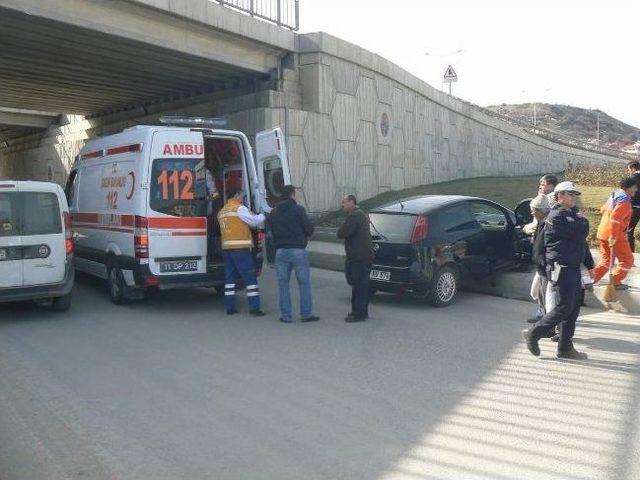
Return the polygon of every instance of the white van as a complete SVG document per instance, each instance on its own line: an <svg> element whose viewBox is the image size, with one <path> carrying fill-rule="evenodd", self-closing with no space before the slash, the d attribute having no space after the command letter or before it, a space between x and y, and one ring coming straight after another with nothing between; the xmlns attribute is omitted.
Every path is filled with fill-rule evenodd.
<svg viewBox="0 0 640 480"><path fill-rule="evenodd" d="M291 182L283 136L279 127L256 135L256 153L255 158L247 138L242 132L209 128L210 119L171 118L172 126L134 126L120 133L89 141L81 151L72 170L65 190L72 214L76 245L76 269L107 280L108 294L115 304L143 297L146 288L172 289L182 287L216 287L220 293L224 285L224 268L216 214L226 200L226 190L231 187L241 187L247 194L247 206L257 212L266 211L279 196L282 187ZM256 265L261 269L264 232L256 232L255 245ZM206 170L210 172L209 181L213 180L219 197L212 201L207 186Z"/></svg>
<svg viewBox="0 0 640 480"><path fill-rule="evenodd" d="M67 311L70 307L74 279L73 256L74 250L69 209L62 188L57 184L44 182L0 180L0 302L31 300L44 301L55 311Z"/></svg>

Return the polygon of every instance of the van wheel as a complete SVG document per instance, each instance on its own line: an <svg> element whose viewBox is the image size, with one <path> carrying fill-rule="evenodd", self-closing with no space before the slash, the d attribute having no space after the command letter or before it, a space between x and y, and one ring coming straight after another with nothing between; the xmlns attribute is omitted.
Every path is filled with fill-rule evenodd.
<svg viewBox="0 0 640 480"><path fill-rule="evenodd" d="M107 287L107 292L112 302L117 305L121 305L126 302L125 291L126 286L124 281L124 277L120 268L116 265L111 265L108 270Z"/></svg>
<svg viewBox="0 0 640 480"><path fill-rule="evenodd" d="M71 293L60 297L54 298L51 304L51 310L58 312L65 312L69 310L71 306Z"/></svg>
<svg viewBox="0 0 640 480"><path fill-rule="evenodd" d="M458 294L460 282L460 277L459 270L455 267L447 265L438 270L432 282L428 300L430 304L436 307L443 307L451 305L456 299Z"/></svg>
<svg viewBox="0 0 640 480"><path fill-rule="evenodd" d="M214 286L215 294L215 296L219 297L223 297L225 292L225 287L224 285Z"/></svg>

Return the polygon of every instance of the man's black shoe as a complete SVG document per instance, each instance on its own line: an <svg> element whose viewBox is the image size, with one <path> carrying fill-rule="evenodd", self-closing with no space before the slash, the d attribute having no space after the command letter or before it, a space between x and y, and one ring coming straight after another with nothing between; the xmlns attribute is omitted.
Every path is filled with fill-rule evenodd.
<svg viewBox="0 0 640 480"><path fill-rule="evenodd" d="M558 343L559 341L559 334L556 334L550 338L552 342Z"/></svg>
<svg viewBox="0 0 640 480"><path fill-rule="evenodd" d="M563 352L558 351L556 355L558 359L559 358L563 359L580 360L586 360L588 359L588 355L586 353L575 350L575 348L571 348L573 349Z"/></svg>
<svg viewBox="0 0 640 480"><path fill-rule="evenodd" d="M540 349L537 341L534 341L530 336L530 332L528 329L524 329L523 331L522 329L522 337L524 340L526 344L529 351L535 356L539 356L540 354Z"/></svg>
<svg viewBox="0 0 640 480"><path fill-rule="evenodd" d="M266 313L260 310L251 310L250 313L251 316L260 317L265 316L266 314Z"/></svg>
<svg viewBox="0 0 640 480"><path fill-rule="evenodd" d="M237 314L239 313L237 309L230 309L226 311L227 315L232 315Z"/></svg>
<svg viewBox="0 0 640 480"><path fill-rule="evenodd" d="M364 321L369 317L365 316L361 316L350 315L346 316L344 320L349 323L362 322Z"/></svg>
<svg viewBox="0 0 640 480"><path fill-rule="evenodd" d="M312 315L312 316L304 318L301 318L301 322L312 322L320 320L320 318L321 317Z"/></svg>
<svg viewBox="0 0 640 480"><path fill-rule="evenodd" d="M279 322L286 323L292 323L294 322L290 319L285 319L281 317L279 320L281 321Z"/></svg>

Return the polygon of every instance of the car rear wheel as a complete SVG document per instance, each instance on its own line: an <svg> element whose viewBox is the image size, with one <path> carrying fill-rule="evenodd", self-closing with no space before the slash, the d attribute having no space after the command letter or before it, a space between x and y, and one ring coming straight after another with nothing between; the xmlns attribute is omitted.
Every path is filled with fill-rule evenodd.
<svg viewBox="0 0 640 480"><path fill-rule="evenodd" d="M124 281L124 277L120 268L116 264L110 266L108 270L107 285L107 292L112 302L117 305L121 305L126 302L125 291L126 286Z"/></svg>
<svg viewBox="0 0 640 480"><path fill-rule="evenodd" d="M431 304L436 307L444 307L452 304L456 299L458 294L460 281L460 275L457 268L449 265L446 265L438 270L432 282L428 299Z"/></svg>
<svg viewBox="0 0 640 480"><path fill-rule="evenodd" d="M71 293L60 297L54 298L51 304L51 310L58 312L65 312L69 310L71 306Z"/></svg>

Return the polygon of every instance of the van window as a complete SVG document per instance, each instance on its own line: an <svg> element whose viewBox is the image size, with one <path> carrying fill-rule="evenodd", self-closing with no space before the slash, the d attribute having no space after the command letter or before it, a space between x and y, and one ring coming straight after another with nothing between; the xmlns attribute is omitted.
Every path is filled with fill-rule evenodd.
<svg viewBox="0 0 640 480"><path fill-rule="evenodd" d="M281 160L278 156L273 156L263 162L263 171L266 194L266 200L270 207L274 207L281 199L285 183L284 180L284 172Z"/></svg>
<svg viewBox="0 0 640 480"><path fill-rule="evenodd" d="M203 162L199 159L157 159L153 162L150 186L150 207L155 211L174 216L183 217L205 216L205 212L206 182L198 181L202 174L196 175L197 166Z"/></svg>
<svg viewBox="0 0 640 480"><path fill-rule="evenodd" d="M22 206L24 214L22 225L22 235L36 235L55 234L62 233L62 225L58 199L57 195L53 193L37 192L24 192L19 194L24 197Z"/></svg>
<svg viewBox="0 0 640 480"><path fill-rule="evenodd" d="M13 193L4 192L0 194L0 237L3 237L19 235L18 231L19 225L18 193Z"/></svg>
<svg viewBox="0 0 640 480"><path fill-rule="evenodd" d="M62 233L62 224L57 194L44 192L15 192L13 193L0 193L0 236L25 235L37 235L58 234Z"/></svg>

